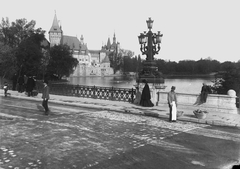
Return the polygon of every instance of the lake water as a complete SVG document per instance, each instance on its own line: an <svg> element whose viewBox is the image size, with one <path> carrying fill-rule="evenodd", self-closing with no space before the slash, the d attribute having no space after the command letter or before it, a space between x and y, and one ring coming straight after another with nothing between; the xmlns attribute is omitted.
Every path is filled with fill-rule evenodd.
<svg viewBox="0 0 240 169"><path fill-rule="evenodd" d="M128 88L133 88L136 83L136 81L134 77L70 77L72 78L68 78L69 84L75 84L91 86L111 87ZM164 91L170 91L171 86L176 86L176 92L180 93L184 93L199 94L201 90L202 84L203 83L205 83L209 85L213 85L212 80L214 80L214 77L194 78L182 78L177 77L179 78L166 78L165 80L165 84L163 85L167 86Z"/></svg>

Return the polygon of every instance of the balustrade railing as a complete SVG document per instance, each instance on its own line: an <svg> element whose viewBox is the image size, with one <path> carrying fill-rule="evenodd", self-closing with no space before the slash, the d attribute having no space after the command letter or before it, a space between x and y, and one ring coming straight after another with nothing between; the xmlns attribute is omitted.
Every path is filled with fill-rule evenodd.
<svg viewBox="0 0 240 169"><path fill-rule="evenodd" d="M80 97L98 99L111 100L116 101L133 102L134 99L136 94L136 89L124 88L105 87L93 86L74 85L66 84L51 84L49 85L50 89L50 94L60 95L69 96ZM42 91L43 86L42 85L37 87L39 92L41 93Z"/></svg>

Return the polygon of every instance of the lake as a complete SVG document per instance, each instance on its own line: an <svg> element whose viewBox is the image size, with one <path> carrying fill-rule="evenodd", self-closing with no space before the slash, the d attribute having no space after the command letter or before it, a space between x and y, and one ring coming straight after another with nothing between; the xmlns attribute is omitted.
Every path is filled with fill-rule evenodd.
<svg viewBox="0 0 240 169"><path fill-rule="evenodd" d="M76 84L89 86L93 86L110 87L129 88L133 88L136 83L135 77L72 77L68 78L68 83L77 85ZM165 86L167 86L165 90L166 91L170 91L171 87L172 86L176 86L176 92L180 93L184 93L199 94L201 90L202 84L202 83L206 83L208 85L213 85L212 81L214 80L214 77L201 77L193 78L195 77L188 78L190 77L178 77L176 78L166 78L165 81Z"/></svg>

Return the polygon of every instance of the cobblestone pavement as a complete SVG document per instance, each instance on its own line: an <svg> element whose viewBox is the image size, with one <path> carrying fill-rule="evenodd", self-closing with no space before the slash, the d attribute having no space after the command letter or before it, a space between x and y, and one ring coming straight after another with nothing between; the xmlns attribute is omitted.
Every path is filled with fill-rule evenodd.
<svg viewBox="0 0 240 169"><path fill-rule="evenodd" d="M51 169L58 168L90 168L105 159L111 159L114 155L149 144L158 144L162 146L177 147L168 143L159 141L183 132L206 126L198 124L180 122L171 124L162 120L149 117L139 116L128 114L124 114L107 111L101 111L89 112L77 110L67 110L52 106L52 114L49 116L44 116L33 108L25 109L25 113L21 112L17 114L17 110L22 110L21 105L15 106L15 110L12 110L13 117L20 117L18 118L1 118L0 123L1 142L0 149L0 164L1 168L27 169L34 168L47 168ZM25 115L32 111L31 115Z"/></svg>
<svg viewBox="0 0 240 169"><path fill-rule="evenodd" d="M169 151L192 157L199 156L198 152L177 142L172 142L168 140L184 133L189 133L193 135L198 135L234 141L240 143L240 138L239 134L209 129L209 125L178 121L177 123L170 123L167 121L152 117L119 113L112 111L84 110L76 107L70 107L59 105L51 105L51 116L42 116L41 105L34 102L19 102L11 107L10 103L0 106L1 113L7 116L0 116L0 138L1 142L0 147L0 169L6 169L10 168L17 169L55 169L76 168L80 169L97 168L104 161L110 161L123 154L128 154L129 151L144 149L154 149L156 147ZM189 163L197 166L193 168L204 167L206 163L192 160ZM140 161L134 157L131 157L132 161ZM126 166L132 166L128 160ZM232 163L237 161L233 159ZM9 105L10 109L6 109ZM117 161L112 162L117 164Z"/></svg>

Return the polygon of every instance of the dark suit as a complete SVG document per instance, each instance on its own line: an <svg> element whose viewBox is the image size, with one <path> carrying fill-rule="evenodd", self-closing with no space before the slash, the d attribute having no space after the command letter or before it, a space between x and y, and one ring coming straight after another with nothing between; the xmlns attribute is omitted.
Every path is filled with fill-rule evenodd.
<svg viewBox="0 0 240 169"><path fill-rule="evenodd" d="M50 97L49 96L49 87L48 86L44 86L42 94L42 100L43 98L42 106L43 106L45 110L45 114L47 114L47 116L49 111L48 106L48 101Z"/></svg>

